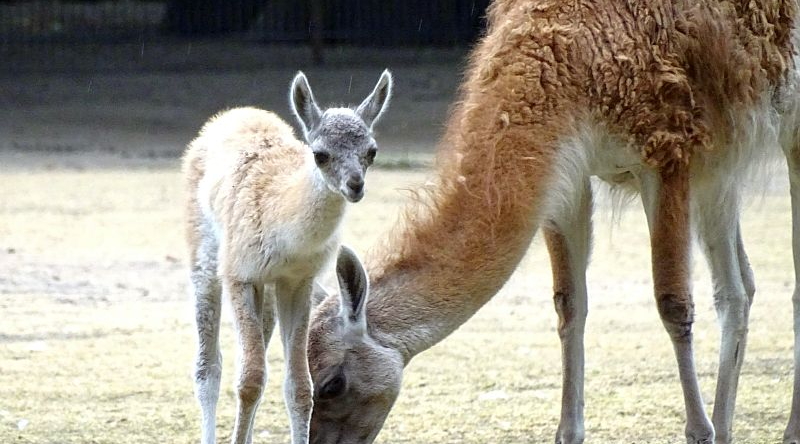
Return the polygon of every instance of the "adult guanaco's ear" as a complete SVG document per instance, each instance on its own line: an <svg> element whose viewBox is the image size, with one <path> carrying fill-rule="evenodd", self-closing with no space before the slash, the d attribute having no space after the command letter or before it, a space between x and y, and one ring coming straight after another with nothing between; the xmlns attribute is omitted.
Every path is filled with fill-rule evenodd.
<svg viewBox="0 0 800 444"><path fill-rule="evenodd" d="M346 322L355 327L366 330L366 312L365 308L369 289L369 283L367 274L362 264L356 254L349 248L341 245L336 264L336 273L340 288L341 306L341 315Z"/></svg>
<svg viewBox="0 0 800 444"><path fill-rule="evenodd" d="M393 80L390 71L388 69L384 70L371 94L357 107L356 112L364 121L368 127L372 128L387 107L391 96L393 85Z"/></svg>
<svg viewBox="0 0 800 444"><path fill-rule="evenodd" d="M321 119L322 113L316 102L306 77L303 72L299 71L294 78L291 84L290 91L290 104L292 111L303 129L304 137L309 144L309 135L318 125Z"/></svg>

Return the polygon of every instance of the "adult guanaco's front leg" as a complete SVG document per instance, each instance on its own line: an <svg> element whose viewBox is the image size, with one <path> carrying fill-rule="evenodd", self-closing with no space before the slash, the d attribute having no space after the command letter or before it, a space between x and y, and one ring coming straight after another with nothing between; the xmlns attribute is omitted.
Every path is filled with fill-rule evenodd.
<svg viewBox="0 0 800 444"><path fill-rule="evenodd" d="M719 444L731 443L732 437L732 426L738 383L746 348L749 312L755 290L752 273L743 245L739 223L740 201L737 189L729 187L726 179L720 179L704 189L696 190L692 208L693 224L697 229L698 239L708 261L713 283L714 302L721 330L717 386L712 420L715 431L715 442Z"/></svg>
<svg viewBox="0 0 800 444"><path fill-rule="evenodd" d="M544 227L544 236L550 257L553 276L554 304L559 319L558 330L562 348L562 402L560 419L555 441L558 444L578 444L583 442L585 434L584 421L584 332L588 309L587 300L586 269L588 265L591 240L591 189L587 180L582 190L576 193L573 211L559 219L547 222Z"/></svg>
<svg viewBox="0 0 800 444"><path fill-rule="evenodd" d="M678 364L679 376L683 392L687 418L686 437L689 444L712 444L714 437L714 430L705 411L698 382L694 361L692 326L694 318L694 306L691 293L690 270L691 247L689 209L689 175L688 166L678 165L671 170L647 171L640 176L643 201L650 231L653 276L656 304L663 324L671 339Z"/></svg>
<svg viewBox="0 0 800 444"><path fill-rule="evenodd" d="M795 275L795 286L792 299L793 303L794 337L794 376L793 393L789 420L784 433L784 444L800 444L800 147L797 143L785 152L789 169L790 189L792 216L792 246Z"/></svg>

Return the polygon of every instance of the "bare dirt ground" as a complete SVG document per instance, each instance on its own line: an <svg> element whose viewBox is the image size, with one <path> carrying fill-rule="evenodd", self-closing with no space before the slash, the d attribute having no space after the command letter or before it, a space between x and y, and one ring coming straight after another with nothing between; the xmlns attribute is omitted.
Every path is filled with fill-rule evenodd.
<svg viewBox="0 0 800 444"><path fill-rule="evenodd" d="M88 443L197 442L198 413L189 376L194 345L181 220L182 192L177 156L207 117L223 107L252 103L287 115L285 92L294 70L305 69L320 100L358 101L370 90L384 65L394 69L397 95L379 130L382 164L367 176L367 198L349 211L344 241L363 253L388 228L407 197L403 190L424 182L428 174L423 166L439 132L459 78L460 64L451 57L383 57L358 66L345 57L322 68L307 67L299 56L278 52L241 70L222 69L212 72L186 62L185 69L19 74L0 78L0 359L0 443ZM466 325L436 347L415 358L406 371L403 392L378 441L384 443L487 443L550 442L555 432L560 402L560 352L550 294L550 274L544 247L538 238L506 287ZM587 365L586 417L588 441L602 443L683 443L683 408L672 351L652 301L647 230L637 201L612 222L608 203L597 203L594 260L589 271L590 313L586 334ZM756 195L745 214L744 233L759 288L751 316L750 341L740 386L734 433L740 443L778 442L787 419L791 394L792 351L790 217L785 176L780 169L770 187ZM695 276L697 361L704 398L712 409L719 341L708 273L698 255ZM282 362L279 342L273 342L269 353L270 381L256 421L255 443L285 443L289 438L281 398ZM233 339L230 322L225 320L222 338L225 365L218 417L220 440L228 440L233 420Z"/></svg>

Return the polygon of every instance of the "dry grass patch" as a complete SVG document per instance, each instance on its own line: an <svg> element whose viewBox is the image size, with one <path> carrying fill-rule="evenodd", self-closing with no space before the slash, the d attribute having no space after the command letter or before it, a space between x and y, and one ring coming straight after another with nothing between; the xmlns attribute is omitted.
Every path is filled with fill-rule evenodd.
<svg viewBox="0 0 800 444"><path fill-rule="evenodd" d="M0 215L0 443L88 443L197 442L199 410L193 398L190 371L194 346L192 317L186 295L182 216L182 183L175 163L162 168L65 170L4 172ZM539 239L503 291L461 329L431 350L414 359L406 371L403 392L378 441L385 443L485 443L550 442L555 433L560 403L560 352L550 294L550 274L544 247ZM586 409L587 437L593 442L682 442L684 413L672 350L658 318L651 294L648 237L638 204L631 207L612 230L607 206L601 204L596 213L596 246L589 275L590 313L586 334L587 364ZM758 284L734 430L738 443L778 442L787 418L791 391L792 350L790 221L787 192L782 185L747 211L743 230ZM350 209L344 240L362 252L393 222L405 195L396 190L424 181L426 174L418 169L395 171L377 169L368 176L366 200ZM707 271L699 259L695 273L697 359L704 396L710 409L715 382L718 336ZM254 443L286 443L289 432L281 398L282 362L279 342L273 342L269 355L270 379L256 422ZM219 440L228 440L233 418L233 338L229 321L224 324L222 339L225 366L219 414Z"/></svg>

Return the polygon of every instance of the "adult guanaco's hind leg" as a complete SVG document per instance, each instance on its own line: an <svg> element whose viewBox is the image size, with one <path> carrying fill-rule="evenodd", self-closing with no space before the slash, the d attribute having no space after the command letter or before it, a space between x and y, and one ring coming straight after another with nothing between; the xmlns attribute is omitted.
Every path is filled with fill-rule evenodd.
<svg viewBox="0 0 800 444"><path fill-rule="evenodd" d="M689 444L712 444L714 437L714 430L703 405L694 362L692 327L694 314L694 306L691 293L690 270L690 257L691 251L689 209L689 174L687 166L680 165L669 171L645 171L641 177L642 196L650 232L653 276L656 304L663 324L672 342L678 365L679 376L683 392L687 418L686 437Z"/></svg>

